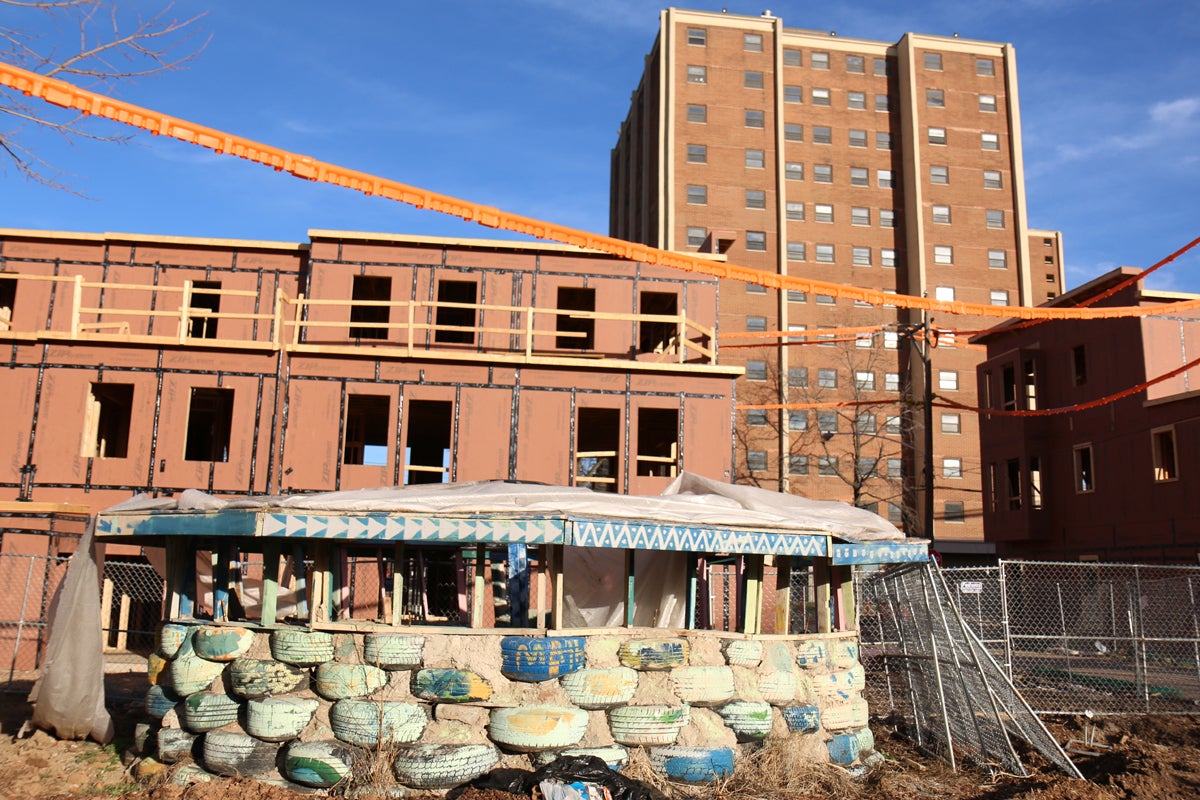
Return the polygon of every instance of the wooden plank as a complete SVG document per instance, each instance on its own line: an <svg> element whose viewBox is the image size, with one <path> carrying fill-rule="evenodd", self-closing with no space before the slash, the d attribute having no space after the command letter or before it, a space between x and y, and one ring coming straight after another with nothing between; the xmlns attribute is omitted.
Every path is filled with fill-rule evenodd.
<svg viewBox="0 0 1200 800"><path fill-rule="evenodd" d="M474 628L487 627L485 616L485 603L487 592L487 556L486 549L481 542L475 548L474 569L469 626Z"/></svg>
<svg viewBox="0 0 1200 800"><path fill-rule="evenodd" d="M292 582L296 599L298 617L311 619L310 610L308 570L305 560L304 546L298 542L293 545L292 550L293 575Z"/></svg>
<svg viewBox="0 0 1200 800"><path fill-rule="evenodd" d="M775 625L774 632L778 634L790 634L790 612L792 600L791 581L792 559L789 555L775 556L775 563L777 572L775 612Z"/></svg>
<svg viewBox="0 0 1200 800"><path fill-rule="evenodd" d="M633 627L635 619L635 601L636 587L635 564L635 551L630 549L625 550L624 567L626 592L625 601L625 627Z"/></svg>
<svg viewBox="0 0 1200 800"><path fill-rule="evenodd" d="M405 589L404 574L405 558L404 545L402 541L393 547L393 559L394 563L391 602L392 613L391 624L397 626L403 624L404 598Z"/></svg>
<svg viewBox="0 0 1200 800"><path fill-rule="evenodd" d="M831 567L829 559L821 558L813 561L813 575L816 605L815 612L818 633L829 633L833 631L833 623L830 605L831 599Z"/></svg>
<svg viewBox="0 0 1200 800"><path fill-rule="evenodd" d="M277 620L277 609L281 547L279 542L274 540L266 540L263 544L263 581L260 623L267 626L274 625Z"/></svg>
<svg viewBox="0 0 1200 800"><path fill-rule="evenodd" d="M763 555L747 555L746 561L745 598L744 627L743 632L747 634L761 634L763 589L762 585L763 567Z"/></svg>
<svg viewBox="0 0 1200 800"><path fill-rule="evenodd" d="M838 589L838 614L835 620L836 630L847 631L856 630L856 620L855 597L853 581L853 566L834 566L834 577L837 581Z"/></svg>
<svg viewBox="0 0 1200 800"><path fill-rule="evenodd" d="M122 593L120 600L116 645L117 650L122 651L127 650L127 645L130 615L131 605L131 597L127 594Z"/></svg>
<svg viewBox="0 0 1200 800"><path fill-rule="evenodd" d="M229 619L229 581L230 577L229 566L232 556L232 544L226 540L219 542L217 546L211 553L211 559L213 583L213 620L224 621Z"/></svg>
<svg viewBox="0 0 1200 800"><path fill-rule="evenodd" d="M103 581L102 595L100 608L102 629L106 629L111 618L111 611L114 592L114 583L111 579L106 577ZM102 640L103 644L102 649L108 652L108 630L102 630ZM29 564L33 564L32 558Z"/></svg>

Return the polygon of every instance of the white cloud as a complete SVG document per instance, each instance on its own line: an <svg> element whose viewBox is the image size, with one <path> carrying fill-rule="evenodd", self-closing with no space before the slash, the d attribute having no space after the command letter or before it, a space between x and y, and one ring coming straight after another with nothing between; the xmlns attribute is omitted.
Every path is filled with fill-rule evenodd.
<svg viewBox="0 0 1200 800"><path fill-rule="evenodd" d="M1142 151L1160 148L1180 139L1189 139L1200 133L1200 97L1188 97L1170 101L1156 103L1139 113L1131 131L1110 135L1084 143L1059 144L1054 150L1058 162L1069 162L1115 154ZM1110 119L1117 117L1111 114Z"/></svg>

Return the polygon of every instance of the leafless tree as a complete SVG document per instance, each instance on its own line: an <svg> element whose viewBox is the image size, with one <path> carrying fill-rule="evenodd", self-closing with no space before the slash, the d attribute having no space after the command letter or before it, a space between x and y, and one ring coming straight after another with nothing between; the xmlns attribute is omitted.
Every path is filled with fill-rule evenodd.
<svg viewBox="0 0 1200 800"><path fill-rule="evenodd" d="M788 401L797 404L842 403L836 406L792 411L740 412L736 429L740 453L736 481L776 489L777 472L753 469L745 455L751 451L777 451L783 424L789 429L784 467L796 476L790 482L793 491L803 492L801 475L837 479L844 489L839 498L861 507L875 507L886 516L888 503L900 506L905 519L910 518L911 486L906 484L899 465L912 450L899 380L903 380L892 351L880 349L877 336L870 347L858 346L859 342L837 342L827 347L806 344L799 364L788 371ZM741 405L780 403L782 382L773 362L769 362L764 380L745 383L738 398Z"/></svg>
<svg viewBox="0 0 1200 800"><path fill-rule="evenodd" d="M203 14L173 17L170 3L149 17L127 10L116 0L0 0L0 60L41 74L71 81L82 87L111 94L117 85L180 68L203 50L207 43L198 21ZM57 189L72 191L65 174L40 154L32 142L38 131L49 131L71 141L81 138L112 142L128 141L130 135L110 132L102 126L88 123L88 116L51 107L39 100L27 100L15 91L0 91L0 160L30 181Z"/></svg>

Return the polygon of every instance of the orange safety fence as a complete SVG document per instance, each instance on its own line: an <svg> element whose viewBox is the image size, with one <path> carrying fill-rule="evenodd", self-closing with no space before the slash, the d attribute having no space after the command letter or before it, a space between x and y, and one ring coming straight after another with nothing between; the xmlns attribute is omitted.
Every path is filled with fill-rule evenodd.
<svg viewBox="0 0 1200 800"><path fill-rule="evenodd" d="M1037 320L1139 317L1154 313L1159 309L1139 307L1077 308L1041 308L944 301L767 272L733 264L716 262L692 254L663 250L528 217L325 162L76 87L70 83L0 62L0 84L58 106L109 119L225 154L234 155L307 180L323 182L451 215L482 225L603 252L617 257L777 289L819 293L879 306L886 305L960 315ZM1200 299L1173 304L1176 312L1200 307Z"/></svg>

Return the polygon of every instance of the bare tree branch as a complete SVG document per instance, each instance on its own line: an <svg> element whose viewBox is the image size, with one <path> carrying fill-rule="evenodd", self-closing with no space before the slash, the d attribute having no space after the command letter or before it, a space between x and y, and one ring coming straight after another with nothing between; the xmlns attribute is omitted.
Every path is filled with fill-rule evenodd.
<svg viewBox="0 0 1200 800"><path fill-rule="evenodd" d="M171 3L150 17L126 13L116 0L0 0L0 8L10 8L0 29L0 60L52 77L72 79L84 86L113 94L121 83L181 68L198 55L209 43L199 24L202 14L181 18L171 16ZM9 166L32 183L72 192L66 174L32 151L38 131L51 131L68 141L89 140L120 143L130 141L131 135L110 132L87 116L28 103L18 93L0 90L0 119L10 120L10 125L0 125L0 165Z"/></svg>

